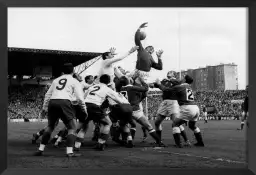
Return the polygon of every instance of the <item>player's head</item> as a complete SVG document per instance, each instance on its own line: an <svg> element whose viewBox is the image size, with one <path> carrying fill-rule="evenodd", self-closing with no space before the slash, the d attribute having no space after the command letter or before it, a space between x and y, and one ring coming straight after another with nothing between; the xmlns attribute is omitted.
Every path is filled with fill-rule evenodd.
<svg viewBox="0 0 256 175"><path fill-rule="evenodd" d="M74 73L73 76L73 78L77 79L79 82L82 82L82 78L76 73Z"/></svg>
<svg viewBox="0 0 256 175"><path fill-rule="evenodd" d="M125 76L123 76L119 78L116 84L116 91L119 92L120 92L122 87L125 86L126 86L130 83L128 78Z"/></svg>
<svg viewBox="0 0 256 175"><path fill-rule="evenodd" d="M174 79L175 77L175 72L174 71L170 71L167 73L167 77L170 81L170 79Z"/></svg>
<svg viewBox="0 0 256 175"><path fill-rule="evenodd" d="M73 74L74 70L72 63L65 63L63 66L63 73L66 74Z"/></svg>
<svg viewBox="0 0 256 175"><path fill-rule="evenodd" d="M85 82L88 84L92 84L94 80L94 77L91 75L87 75L85 78Z"/></svg>
<svg viewBox="0 0 256 175"><path fill-rule="evenodd" d="M184 78L185 82L185 83L190 84L194 83L193 82L193 78L191 76L187 75L186 74Z"/></svg>
<svg viewBox="0 0 256 175"><path fill-rule="evenodd" d="M113 58L114 56L114 54L110 52L104 52L102 55L102 59L104 60Z"/></svg>
<svg viewBox="0 0 256 175"><path fill-rule="evenodd" d="M100 81L99 79L100 83L102 83L108 85L110 82L110 76L106 74L102 74L104 75L100 76Z"/></svg>
<svg viewBox="0 0 256 175"><path fill-rule="evenodd" d="M154 47L152 46L147 46L145 49L148 53L153 54L154 52Z"/></svg>

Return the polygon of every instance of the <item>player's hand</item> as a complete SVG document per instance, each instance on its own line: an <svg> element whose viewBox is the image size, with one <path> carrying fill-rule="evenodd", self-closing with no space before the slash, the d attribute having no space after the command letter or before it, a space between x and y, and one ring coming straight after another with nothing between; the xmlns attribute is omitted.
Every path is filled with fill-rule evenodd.
<svg viewBox="0 0 256 175"><path fill-rule="evenodd" d="M131 54L140 48L138 47L140 46L135 46L131 48L129 52L129 54Z"/></svg>
<svg viewBox="0 0 256 175"><path fill-rule="evenodd" d="M109 51L112 55L116 55L116 51L115 53L116 49L117 48L111 47Z"/></svg>
<svg viewBox="0 0 256 175"><path fill-rule="evenodd" d="M156 84L160 85L161 83L160 79L158 77L155 82Z"/></svg>
<svg viewBox="0 0 256 175"><path fill-rule="evenodd" d="M146 23L141 24L139 28L143 28L147 27L148 22L144 22Z"/></svg>
<svg viewBox="0 0 256 175"><path fill-rule="evenodd" d="M160 58L163 53L163 50L160 50L156 52L157 57Z"/></svg>
<svg viewBox="0 0 256 175"><path fill-rule="evenodd" d="M149 87L152 88L154 88L154 83L149 83Z"/></svg>

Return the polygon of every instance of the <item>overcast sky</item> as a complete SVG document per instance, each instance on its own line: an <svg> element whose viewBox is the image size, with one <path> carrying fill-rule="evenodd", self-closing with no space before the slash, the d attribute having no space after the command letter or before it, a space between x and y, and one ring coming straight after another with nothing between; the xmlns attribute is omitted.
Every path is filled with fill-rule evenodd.
<svg viewBox="0 0 256 175"><path fill-rule="evenodd" d="M122 54L128 51L134 44L134 35L138 27L144 22L148 22L148 26L145 30L147 37L143 42L143 46L153 45L156 50L160 49L164 50L163 57L164 69L161 71L151 70L151 79L162 78L166 76L167 71L172 70L176 71L196 68L208 65L216 65L220 63L234 63L238 65L238 77L239 89L244 89L247 83L247 13L247 8L8 8L8 47L17 47L76 51L95 52L105 52L111 47L115 47L118 54ZM136 52L117 64L127 70L131 71L135 68L136 58ZM83 74L96 74L99 68L99 62L97 62Z"/></svg>

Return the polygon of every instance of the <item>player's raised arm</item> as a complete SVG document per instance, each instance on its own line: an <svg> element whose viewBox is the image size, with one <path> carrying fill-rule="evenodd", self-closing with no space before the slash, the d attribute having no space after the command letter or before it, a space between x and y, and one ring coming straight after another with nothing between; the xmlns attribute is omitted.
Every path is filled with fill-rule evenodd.
<svg viewBox="0 0 256 175"><path fill-rule="evenodd" d="M116 58L109 59L107 63L106 62L106 66L109 66L116 62L120 61L127 57L131 54L137 50L138 50L139 47L137 46L135 46L131 48L128 52L123 55ZM111 49L110 52L112 53Z"/></svg>
<svg viewBox="0 0 256 175"><path fill-rule="evenodd" d="M145 23L141 24L139 28L137 30L135 34L135 42L136 46L139 46L139 50L140 50L144 49L141 42L141 36L140 29L143 28L147 27L147 24L149 23Z"/></svg>
<svg viewBox="0 0 256 175"><path fill-rule="evenodd" d="M50 99L51 98L54 86L54 80L53 82L45 95L43 106L43 111L48 111L48 106Z"/></svg>
<svg viewBox="0 0 256 175"><path fill-rule="evenodd" d="M114 71L115 75L119 78L125 75L119 70L119 68L114 67Z"/></svg>
<svg viewBox="0 0 256 175"><path fill-rule="evenodd" d="M160 50L157 52L156 53L158 59L158 63L155 62L151 56L152 64L152 66L151 67L158 70L162 70L163 69L163 65L161 57L162 57L163 51L164 50Z"/></svg>

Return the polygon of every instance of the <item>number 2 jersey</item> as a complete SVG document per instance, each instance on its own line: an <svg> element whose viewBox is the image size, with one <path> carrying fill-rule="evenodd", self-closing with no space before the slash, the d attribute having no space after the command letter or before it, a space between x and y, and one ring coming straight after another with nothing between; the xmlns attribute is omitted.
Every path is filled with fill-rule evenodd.
<svg viewBox="0 0 256 175"><path fill-rule="evenodd" d="M79 80L74 79L72 75L68 74L70 75L63 75L59 77L53 81L45 96L43 107L43 109L45 109L46 110L48 106L49 100L54 99L60 99L72 101L74 100L74 95L79 105L85 108L84 98L84 94L80 82L77 81Z"/></svg>
<svg viewBox="0 0 256 175"><path fill-rule="evenodd" d="M85 100L86 103L92 103L96 105L101 106L102 104L108 97L114 100L115 102L120 103L129 103L127 99L126 99L121 95L114 91L106 85L104 84L100 83L95 85L94 85L88 89L87 94Z"/></svg>
<svg viewBox="0 0 256 175"><path fill-rule="evenodd" d="M137 86L131 85L127 85L122 87L120 92L127 98L133 109L133 111L136 111L140 109L139 105L141 101L142 101L144 97L145 99L145 94L148 90L148 87L144 86Z"/></svg>
<svg viewBox="0 0 256 175"><path fill-rule="evenodd" d="M159 88L164 92L162 93L166 95L164 97L167 101L167 99L172 100L177 100L180 106L181 105L196 105L195 100L194 102L194 97L193 92L189 84L185 83L182 84L173 86L170 88L171 87L166 87L162 85L161 84Z"/></svg>

